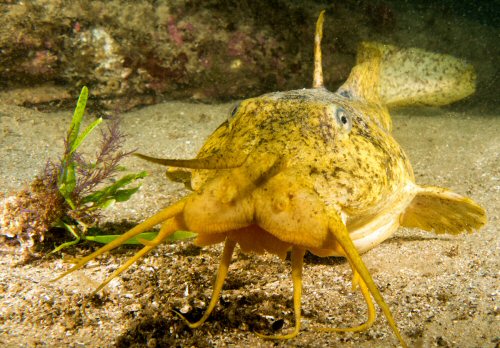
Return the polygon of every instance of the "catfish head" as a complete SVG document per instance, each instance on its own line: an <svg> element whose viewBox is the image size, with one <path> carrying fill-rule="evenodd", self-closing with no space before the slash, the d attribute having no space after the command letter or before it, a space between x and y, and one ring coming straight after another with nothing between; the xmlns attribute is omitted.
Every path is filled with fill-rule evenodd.
<svg viewBox="0 0 500 348"><path fill-rule="evenodd" d="M224 242L224 247L211 301L205 313L198 321L191 323L179 314L192 329L203 324L217 304L235 246L239 245L243 251L258 253L268 252L283 258L291 250L295 326L289 334L271 336L259 335L268 339L289 339L299 334L301 318L302 265L305 251L321 256L339 255L347 258L353 271L353 284L360 289L368 305L368 319L364 324L349 328L322 328L323 331L361 331L370 327L376 318L372 297L382 310L401 345L406 346L389 309L359 254L372 248L393 234L399 226L418 227L439 233L456 233L477 229L485 223L484 210L470 199L440 188L416 185L409 160L391 134L391 123L388 106L412 104L438 104L451 101L473 91L474 72L469 66L455 59L413 49L399 50L391 46L372 43L362 43L358 56L358 62L345 84L334 93L324 89L321 63L322 11L316 24L313 88L271 93L242 101L236 105L226 120L208 139L195 159L160 159L144 155L138 157L175 168L181 168L188 177L192 193L182 200L151 217L114 241L82 259L61 277L82 267L97 256L122 244L131 238L161 223L160 233L151 241L142 241L144 247L98 287L97 291L177 230L189 230L197 233L195 244L203 246ZM424 69L422 61L428 62Z"/></svg>

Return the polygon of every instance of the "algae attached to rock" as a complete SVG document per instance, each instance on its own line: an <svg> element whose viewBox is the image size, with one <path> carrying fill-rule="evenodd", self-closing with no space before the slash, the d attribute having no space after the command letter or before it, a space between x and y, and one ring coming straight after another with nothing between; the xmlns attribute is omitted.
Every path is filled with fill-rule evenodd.
<svg viewBox="0 0 500 348"><path fill-rule="evenodd" d="M77 150L90 133L103 121L100 117L80 132L81 125L88 96L88 89L83 87L65 142L64 153L59 161L48 160L44 169L26 188L4 199L0 204L0 237L4 243L17 246L26 261L36 253L36 246L46 238L51 228L58 226L66 228L77 239L62 244L62 247L75 243L86 236L89 228L97 224L100 211L108 207L115 202L127 201L140 187L128 187L134 182L147 176L146 172L125 175L115 181L116 174L124 169L118 163L133 151L123 151L124 135L120 132L117 120L112 121L106 131L102 131L102 137L95 159L89 161ZM103 184L113 180L108 186Z"/></svg>

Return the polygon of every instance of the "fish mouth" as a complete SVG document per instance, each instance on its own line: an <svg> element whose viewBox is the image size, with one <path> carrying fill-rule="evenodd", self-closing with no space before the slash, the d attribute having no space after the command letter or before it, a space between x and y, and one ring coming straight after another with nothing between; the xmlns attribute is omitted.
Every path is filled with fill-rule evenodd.
<svg viewBox="0 0 500 348"><path fill-rule="evenodd" d="M353 219L347 218L346 225L351 239L359 252L363 253L373 248L392 236L396 231L400 225L400 217L408 205L413 199L417 192L415 183L408 182L401 190L397 196L392 201L387 204L388 208L382 210L377 213L362 219Z"/></svg>

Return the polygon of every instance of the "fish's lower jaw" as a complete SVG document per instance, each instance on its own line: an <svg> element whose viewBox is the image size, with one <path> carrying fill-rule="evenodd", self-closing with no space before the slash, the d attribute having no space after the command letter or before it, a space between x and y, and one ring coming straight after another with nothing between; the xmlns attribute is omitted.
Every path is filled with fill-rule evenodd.
<svg viewBox="0 0 500 348"><path fill-rule="evenodd" d="M364 253L380 244L394 234L400 226L400 217L404 212L417 193L418 188L412 181L408 181L401 190L401 192L388 203L385 209L381 210L378 214L365 223L355 223L349 224L349 217L346 225L349 231L349 235L359 253ZM333 256L342 256L342 254L333 254Z"/></svg>
<svg viewBox="0 0 500 348"><path fill-rule="evenodd" d="M395 233L399 226L399 218L396 216L387 222L387 223L372 230L369 234L360 236L357 238L351 234L352 239L355 246L359 253L363 253L373 248L392 236Z"/></svg>
<svg viewBox="0 0 500 348"><path fill-rule="evenodd" d="M364 253L380 244L384 241L392 236L400 226L399 219L402 209L396 209L387 213L379 215L367 223L353 229L349 229L349 235L358 252L360 253ZM331 256L342 256L344 255L335 253Z"/></svg>

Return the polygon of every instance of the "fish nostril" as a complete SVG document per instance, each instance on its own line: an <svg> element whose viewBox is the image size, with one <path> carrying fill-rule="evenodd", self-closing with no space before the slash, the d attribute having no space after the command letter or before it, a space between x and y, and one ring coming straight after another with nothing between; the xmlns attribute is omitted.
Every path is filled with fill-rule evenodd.
<svg viewBox="0 0 500 348"><path fill-rule="evenodd" d="M279 212L283 211L288 207L289 203L289 199L287 195L277 195L277 196L273 198L272 207L275 212Z"/></svg>
<svg viewBox="0 0 500 348"><path fill-rule="evenodd" d="M229 122L235 117L239 110L240 103L239 102L235 105L234 105L230 112L228 116L228 120Z"/></svg>
<svg viewBox="0 0 500 348"><path fill-rule="evenodd" d="M236 198L237 194L237 189L235 185L233 184L228 184L228 185L222 188L219 193L219 199L221 203L225 204L229 204L234 202Z"/></svg>

